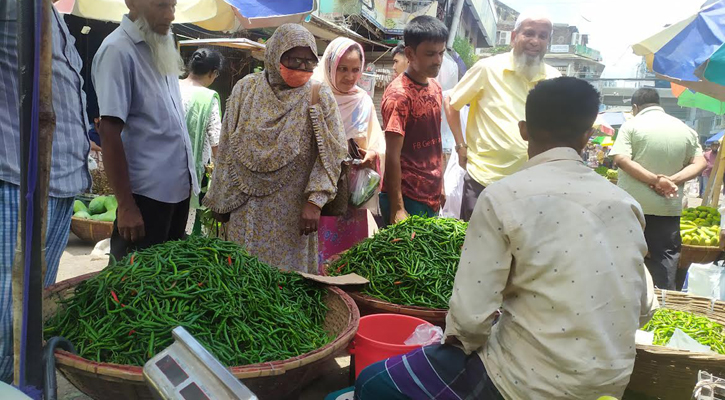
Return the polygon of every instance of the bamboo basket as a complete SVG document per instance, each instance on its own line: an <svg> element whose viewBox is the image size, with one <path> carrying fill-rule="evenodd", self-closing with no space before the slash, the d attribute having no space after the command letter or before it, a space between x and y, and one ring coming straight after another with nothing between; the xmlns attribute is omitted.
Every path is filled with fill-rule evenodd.
<svg viewBox="0 0 725 400"><path fill-rule="evenodd" d="M359 312L353 300L343 291L334 287L328 287L326 302L329 309L325 321L325 329L336 338L332 342L317 350L290 359L258 364L230 367L231 372L261 399L275 400L295 397L299 391L322 373L321 364L335 357L336 353L345 350L357 332L360 316ZM142 371L142 367L95 362L62 350L55 350L56 367L70 382L85 394L96 400L116 399L133 400L153 400L152 395L145 383ZM72 295L73 289L81 282L92 277L99 272L94 272L52 285L45 291L43 316L45 321L56 312L58 307L57 301Z"/></svg>
<svg viewBox="0 0 725 400"><path fill-rule="evenodd" d="M384 313L390 313L410 316L422 319L434 325L439 326L445 329L445 321L448 310L446 309L429 308L417 306L411 306L395 304L361 293L359 285L353 286L342 286L342 288L355 302L359 310L361 316ZM321 275L328 275L327 270L328 266L341 257L339 255L334 255L322 265L319 271Z"/></svg>
<svg viewBox="0 0 725 400"><path fill-rule="evenodd" d="M424 307L400 305L383 301L379 299L363 294L358 291L351 290L347 292L355 302L359 309L362 316L374 314L387 313L400 314L419 318L431 323L431 324L445 328L445 321L448 310L444 309L428 308Z"/></svg>
<svg viewBox="0 0 725 400"><path fill-rule="evenodd" d="M698 381L698 371L704 370L714 375L721 376L725 375L725 355L682 351L659 346L651 346L637 345L637 351L634 368L628 388L631 391L663 400L677 400L690 399L693 389ZM703 297L692 296L684 293L672 291L661 291L657 289L656 294L662 308L690 312L707 317L715 322L725 325L725 302Z"/></svg>
<svg viewBox="0 0 725 400"><path fill-rule="evenodd" d="M689 269L689 266L693 263L709 263L717 260L721 253L720 247L714 246L695 246L683 244L680 256L679 264L679 268L684 269Z"/></svg>
<svg viewBox="0 0 725 400"><path fill-rule="evenodd" d="M97 221L83 218L72 217L71 222L71 231L81 239L87 242L96 243L100 241L111 237L113 230L114 222Z"/></svg>

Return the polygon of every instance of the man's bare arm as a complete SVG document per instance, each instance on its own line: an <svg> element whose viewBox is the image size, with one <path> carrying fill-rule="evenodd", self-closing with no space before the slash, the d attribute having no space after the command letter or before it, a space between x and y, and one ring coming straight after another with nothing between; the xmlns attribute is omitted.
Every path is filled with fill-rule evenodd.
<svg viewBox="0 0 725 400"><path fill-rule="evenodd" d="M401 181L402 177L400 157L404 139L404 137L398 133L386 132L386 152L385 185L390 204L390 219L389 223L394 224L406 218L407 214L405 210L401 187L402 185Z"/></svg>
<svg viewBox="0 0 725 400"><path fill-rule="evenodd" d="M651 172L629 157L624 155L614 155L614 161L618 167L637 180L651 187L661 195L668 197L675 196L678 190L678 186L668 178Z"/></svg>
<svg viewBox="0 0 725 400"><path fill-rule="evenodd" d="M121 138L124 122L116 117L102 117L99 127L99 134L103 143L102 152L105 171L118 202L117 217L117 223L119 232L124 239L131 242L135 242L145 237L145 232L143 219L133 197L129 179L127 159Z"/></svg>
<svg viewBox="0 0 725 400"><path fill-rule="evenodd" d="M693 179L701 175L702 171L707 167L707 162L704 156L698 156L693 158L689 164L679 172L676 174L669 177L677 186L683 183Z"/></svg>
<svg viewBox="0 0 725 400"><path fill-rule="evenodd" d="M455 142L458 149L456 151L459 157L459 164L462 168L466 168L467 158L467 148L459 146L465 143L464 135L462 129L462 125L460 113L461 112L454 109L450 102L450 96L446 96L444 100L444 109L449 126L454 137Z"/></svg>

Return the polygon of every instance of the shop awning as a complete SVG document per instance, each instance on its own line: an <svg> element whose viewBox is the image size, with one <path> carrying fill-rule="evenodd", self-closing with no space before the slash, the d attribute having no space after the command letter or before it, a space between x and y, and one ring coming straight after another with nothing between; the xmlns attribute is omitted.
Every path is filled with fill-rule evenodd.
<svg viewBox="0 0 725 400"><path fill-rule="evenodd" d="M244 38L222 38L218 39L205 39L183 40L179 42L179 46L218 46L242 50L255 51L264 51L266 46L263 44Z"/></svg>

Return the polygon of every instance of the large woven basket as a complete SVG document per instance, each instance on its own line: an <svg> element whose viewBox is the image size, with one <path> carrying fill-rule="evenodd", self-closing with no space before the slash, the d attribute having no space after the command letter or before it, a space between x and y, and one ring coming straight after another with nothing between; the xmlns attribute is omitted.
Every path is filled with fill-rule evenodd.
<svg viewBox="0 0 725 400"><path fill-rule="evenodd" d="M444 309L428 308L424 307L400 305L383 301L354 290L348 290L347 292L357 305L360 311L360 314L364 316L373 314L388 313L400 314L419 318L438 326L445 328L445 321L448 310Z"/></svg>
<svg viewBox="0 0 725 400"><path fill-rule="evenodd" d="M637 345L637 352L634 369L628 387L631 391L663 400L677 400L690 399L693 390L698 380L698 370L704 370L716 376L725 376L725 355L682 351L659 346L649 346ZM661 307L669 309L690 312L707 317L716 322L725 325L725 302L717 301L707 298L688 295L680 292L655 290Z"/></svg>
<svg viewBox="0 0 725 400"><path fill-rule="evenodd" d="M329 287L326 302L329 309L325 321L325 329L336 338L331 343L317 350L290 359L253 365L230 367L231 372L261 399L279 399L294 398L301 389L318 377L322 370L319 365L334 357L336 353L347 348L357 331L360 317L359 312L353 300L339 288ZM129 400L153 400L152 395L145 383L142 373L142 367L94 362L58 349L55 354L57 368L70 382L87 395L96 400L118 399ZM44 309L45 320L57 311L58 300L72 295L73 289L81 282L97 274L96 272L61 282L48 288L45 294Z"/></svg>
<svg viewBox="0 0 725 400"><path fill-rule="evenodd" d="M446 309L429 308L417 306L412 306L400 305L384 301L380 299L359 292L360 286L341 286L355 302L359 310L361 316L384 313L400 314L419 318L438 326L445 328L445 321L448 310ZM327 270L328 266L341 257L337 253L324 263L320 269L320 275L328 275Z"/></svg>
<svg viewBox="0 0 725 400"><path fill-rule="evenodd" d="M81 239L87 242L96 243L100 241L111 237L113 230L113 222L99 221L76 217L72 217L71 222L71 231Z"/></svg>
<svg viewBox="0 0 725 400"><path fill-rule="evenodd" d="M718 246L695 246L683 244L680 256L679 264L679 268L688 269L692 263L709 263L717 260L721 253L722 252Z"/></svg>

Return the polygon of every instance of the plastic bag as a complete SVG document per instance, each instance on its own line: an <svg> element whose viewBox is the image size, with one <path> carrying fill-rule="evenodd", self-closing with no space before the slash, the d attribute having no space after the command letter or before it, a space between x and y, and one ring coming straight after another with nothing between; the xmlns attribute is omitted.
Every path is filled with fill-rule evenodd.
<svg viewBox="0 0 725 400"><path fill-rule="evenodd" d="M466 174L466 170L460 167L457 152L453 151L449 159L444 175L444 188L446 196L446 202L441 210L440 215L443 217L456 218L460 218L460 212L462 200L464 178Z"/></svg>
<svg viewBox="0 0 725 400"><path fill-rule="evenodd" d="M418 326L415 330L404 342L405 345L418 345L425 346L433 344L440 343L443 336L443 331L440 327L427 323Z"/></svg>
<svg viewBox="0 0 725 400"><path fill-rule="evenodd" d="M635 343L638 345L652 345L654 340L654 332L650 332L641 330L637 330L635 334Z"/></svg>
<svg viewBox="0 0 725 400"><path fill-rule="evenodd" d="M678 328L676 328L672 336L666 346L667 347L694 352L711 353L716 353L708 346L701 344Z"/></svg>
<svg viewBox="0 0 725 400"><path fill-rule="evenodd" d="M693 263L688 270L686 281L687 292L693 295L714 298L720 300L725 300L725 268L723 268L722 263L717 263L701 264Z"/></svg>
<svg viewBox="0 0 725 400"><path fill-rule="evenodd" d="M371 199L375 193L379 185L381 178L377 172L370 168L352 168L350 175L350 179L349 183L351 192L350 204L354 207L359 207ZM355 160L352 165L359 165L361 161L359 160Z"/></svg>

